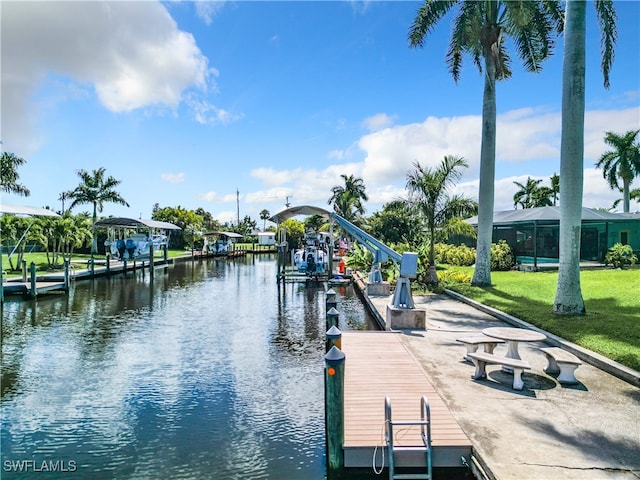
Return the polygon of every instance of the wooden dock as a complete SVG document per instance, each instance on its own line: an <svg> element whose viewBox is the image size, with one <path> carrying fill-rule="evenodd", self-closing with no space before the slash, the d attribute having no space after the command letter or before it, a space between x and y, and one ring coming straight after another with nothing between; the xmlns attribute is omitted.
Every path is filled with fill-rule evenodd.
<svg viewBox="0 0 640 480"><path fill-rule="evenodd" d="M35 284L35 292L32 292L31 282L11 281L3 283L4 295L17 295L36 296L48 293L57 292L62 292L66 291L66 286L64 282L56 281L37 281Z"/></svg>
<svg viewBox="0 0 640 480"><path fill-rule="evenodd" d="M393 420L420 420L420 399L424 394L427 398L431 409L432 455L433 467L461 467L461 455L468 460L471 455L472 445L430 382L425 373L402 343L399 337L402 333L369 331L365 332L342 332L342 350L345 355L344 413L345 431L343 448L345 468L371 467L374 453L377 446L376 467L380 467L381 449L384 445L384 398L389 395L391 401ZM423 445L419 435L419 428L396 429L395 445L412 446ZM406 456L396 457L396 467L424 466L424 455Z"/></svg>

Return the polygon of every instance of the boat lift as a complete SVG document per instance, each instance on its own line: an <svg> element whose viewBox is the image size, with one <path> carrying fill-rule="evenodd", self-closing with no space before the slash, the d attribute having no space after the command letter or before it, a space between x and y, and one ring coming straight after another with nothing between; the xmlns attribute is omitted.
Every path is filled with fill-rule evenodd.
<svg viewBox="0 0 640 480"><path fill-rule="evenodd" d="M390 259L396 261L400 266L400 274L394 295L392 304L395 308L402 309L414 309L414 304L411 292L410 279L416 279L418 255L414 252L407 252L400 254L336 213L329 213L329 217L344 229L371 252L374 258L371 270L369 274L369 283L382 283L382 276L380 270L380 264Z"/></svg>

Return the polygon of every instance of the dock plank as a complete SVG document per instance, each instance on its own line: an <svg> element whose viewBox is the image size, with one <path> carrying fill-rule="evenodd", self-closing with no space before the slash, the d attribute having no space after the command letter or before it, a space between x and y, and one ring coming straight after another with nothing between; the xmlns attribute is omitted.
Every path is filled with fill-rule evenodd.
<svg viewBox="0 0 640 480"><path fill-rule="evenodd" d="M420 400L423 395L429 400L431 415L431 425L434 467L459 466L460 455L468 456L471 452L471 443L458 424L422 370L394 332L342 332L342 348L346 358L345 365L344 408L345 424L344 447L346 468L370 466L374 449L384 446L384 400L387 395L391 398L393 420L418 420L420 416ZM395 441L406 446L422 446L418 427L397 428ZM409 462L403 466L415 466Z"/></svg>

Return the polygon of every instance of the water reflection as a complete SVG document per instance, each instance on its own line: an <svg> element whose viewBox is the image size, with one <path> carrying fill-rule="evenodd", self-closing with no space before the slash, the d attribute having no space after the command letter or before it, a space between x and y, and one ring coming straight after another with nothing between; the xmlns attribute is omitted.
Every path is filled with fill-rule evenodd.
<svg viewBox="0 0 640 480"><path fill-rule="evenodd" d="M165 271L157 269L152 282L148 272L77 282L68 294L42 297L36 301L6 301L2 324L2 416L1 420L2 478L60 478L61 472L37 472L44 466L59 469L75 465L80 478L324 479L325 475L324 445L323 368L325 321L325 289L294 283L277 285L275 259L267 257L249 257L245 259L179 263ZM338 292L341 328L367 328L367 320L360 302L350 289L333 287Z"/></svg>

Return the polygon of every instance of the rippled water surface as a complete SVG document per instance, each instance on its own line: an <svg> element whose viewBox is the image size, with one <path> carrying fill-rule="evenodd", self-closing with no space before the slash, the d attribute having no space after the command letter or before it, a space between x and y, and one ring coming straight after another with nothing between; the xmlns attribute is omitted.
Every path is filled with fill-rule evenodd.
<svg viewBox="0 0 640 480"><path fill-rule="evenodd" d="M1 478L181 479L325 479L323 380L325 328L325 289L297 283L276 284L276 261L270 256L249 256L245 259L179 263L166 270L157 270L151 282L148 272L77 282L68 294L42 297L37 301L8 300L4 306L2 330ZM333 287L338 293L341 329L368 329L365 311L351 288ZM76 470L71 477L63 470Z"/></svg>

